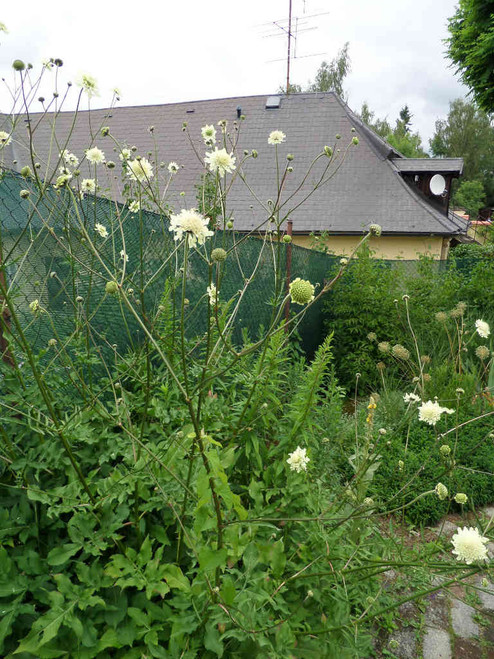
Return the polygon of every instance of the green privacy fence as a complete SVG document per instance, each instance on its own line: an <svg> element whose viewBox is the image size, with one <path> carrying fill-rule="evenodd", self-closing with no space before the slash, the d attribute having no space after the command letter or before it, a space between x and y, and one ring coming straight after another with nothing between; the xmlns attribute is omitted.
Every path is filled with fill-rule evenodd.
<svg viewBox="0 0 494 659"><path fill-rule="evenodd" d="M101 197L90 196L76 201L70 191L49 186L41 195L33 185L29 198L22 198L20 192L30 187L20 175L5 171L0 182L0 248L1 272L24 330L35 352L45 348L52 337L63 342L86 320L91 333L89 340L104 351L138 346L144 337L141 326L119 297L105 294L105 284L113 277L119 279L123 266L122 251L126 258L124 287L139 315L146 323L155 316L167 281L180 275L182 251L177 249L166 216L145 210L132 214L128 207ZM209 251L219 246L229 248L235 238L237 245L226 261L221 287L221 300L225 301L236 295L255 271L253 282L242 295L238 313L238 325L251 339L257 336L261 327L267 327L271 319L274 288L273 262L279 260L281 276L285 278L287 250L292 249L292 278L303 277L322 285L334 260L326 255L301 248L271 242L218 230L206 246ZM188 267L186 328L190 338L204 333L207 313L206 292L208 281L208 264L200 254L192 252ZM321 335L321 304L310 310L299 329L307 350L311 351L319 343ZM99 258L93 255L90 242L98 248ZM240 342L242 338L240 329L233 339ZM33 314L33 304L39 305L40 311ZM103 237L97 230L98 226L108 236Z"/></svg>
<svg viewBox="0 0 494 659"><path fill-rule="evenodd" d="M119 297L105 294L105 284L112 276L119 277L123 266L122 249L127 257L124 288L145 324L154 316L162 297L166 281L180 274L181 251L174 252L176 247L166 216L147 211L132 214L128 207L100 197L91 196L76 202L67 189L56 190L50 185L41 196L35 188L28 199L21 198L20 191L30 186L17 174L4 171L0 183L0 246L1 272L25 331L35 351L45 348L52 337L62 342L70 337L82 319L91 333L85 338L100 349L124 351L141 343L143 338L141 326ZM229 254L221 287L221 300L227 300L243 288L246 280L256 273L252 283L241 298L237 323L252 339L258 335L260 327L268 325L271 317L273 289L273 260L276 253L280 260L282 277L286 277L286 256L291 248L291 278L303 277L320 286L339 269L339 257L295 246L273 244L254 237L242 238L236 234L237 248ZM187 330L191 338L205 332L207 308L205 300L208 279L208 264L197 252L191 256L187 286ZM323 300L309 309L299 327L303 349L311 355L324 336ZM418 261L380 261L382 269L394 268L401 273L400 281L416 276L422 266ZM435 262L427 266L439 274L454 266L468 274L476 265L466 261L461 263ZM233 239L232 232L217 231L206 247L230 247ZM326 299L330 305L332 295L344 294L345 287L339 283ZM94 257L89 242L97 245L100 258ZM100 224L109 235L103 238L95 229ZM32 305L37 302L44 312L33 314ZM241 333L233 336L235 341L241 342Z"/></svg>

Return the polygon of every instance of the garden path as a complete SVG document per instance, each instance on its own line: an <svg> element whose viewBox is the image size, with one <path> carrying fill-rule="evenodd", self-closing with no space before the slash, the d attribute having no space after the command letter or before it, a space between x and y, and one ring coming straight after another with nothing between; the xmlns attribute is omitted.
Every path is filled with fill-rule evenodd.
<svg viewBox="0 0 494 659"><path fill-rule="evenodd" d="M494 584L489 580L489 585L481 590L464 585L450 588L447 593L439 591L428 596L425 611L421 612L418 606L411 601L400 606L397 620L399 627L386 638L376 642L376 657L394 657L398 659L494 659ZM450 521L444 521L434 529L436 533L451 537L458 527ZM494 515L494 506L482 509L482 514L491 519ZM490 543L489 550L490 560L494 560L494 543ZM482 577L476 577L471 584L481 587ZM390 571L389 578L393 579L394 574Z"/></svg>

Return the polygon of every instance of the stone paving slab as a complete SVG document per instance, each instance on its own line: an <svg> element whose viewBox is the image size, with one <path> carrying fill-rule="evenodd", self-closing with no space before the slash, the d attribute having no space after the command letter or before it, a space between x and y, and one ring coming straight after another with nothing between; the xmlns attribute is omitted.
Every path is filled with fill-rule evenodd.
<svg viewBox="0 0 494 659"><path fill-rule="evenodd" d="M464 603L463 601L454 599L452 603L451 608L451 617L453 629L456 635L464 639L474 638L480 636L480 629L477 623L473 619L473 615L476 613L474 608Z"/></svg>
<svg viewBox="0 0 494 659"><path fill-rule="evenodd" d="M448 632L442 629L430 628L426 628L423 643L423 659L452 659L452 653L451 649L450 636Z"/></svg>
<svg viewBox="0 0 494 659"><path fill-rule="evenodd" d="M494 586L490 581L488 586L484 588L480 583L481 579L480 578L478 584L483 590L476 591L477 594L481 601L483 608L494 612ZM491 592L484 592L489 591Z"/></svg>

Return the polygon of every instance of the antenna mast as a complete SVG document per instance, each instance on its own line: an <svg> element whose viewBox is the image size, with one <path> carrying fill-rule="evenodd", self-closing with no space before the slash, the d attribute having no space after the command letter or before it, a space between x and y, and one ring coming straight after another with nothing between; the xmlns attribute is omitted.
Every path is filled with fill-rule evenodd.
<svg viewBox="0 0 494 659"><path fill-rule="evenodd" d="M317 26L311 25L312 19L317 19L318 17L327 15L331 12L321 12L310 15L305 15L305 0L304 1L304 9L302 18L293 17L293 0L288 0L288 19L283 19L264 24L258 27L268 28L269 33L263 35L263 38L271 38L287 35L287 50L286 61L287 65L286 80L286 93L290 94L290 76L292 59L296 59L324 55L327 53L312 53L308 55L297 55L296 46L298 34L301 33L318 29ZM284 61L281 59L269 60L272 62ZM294 53L292 57L292 44L294 47ZM276 32L270 32L274 27ZM294 30L291 29L294 24Z"/></svg>
<svg viewBox="0 0 494 659"><path fill-rule="evenodd" d="M290 92L290 69L291 47L291 40L292 10L292 0L289 0L289 7L288 30L288 35L287 42L288 40L287 59L287 73L286 92L287 96Z"/></svg>

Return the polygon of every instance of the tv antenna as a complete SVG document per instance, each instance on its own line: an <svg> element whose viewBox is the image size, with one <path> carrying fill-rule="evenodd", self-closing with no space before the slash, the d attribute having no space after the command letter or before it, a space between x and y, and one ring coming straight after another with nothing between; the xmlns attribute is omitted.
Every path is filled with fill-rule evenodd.
<svg viewBox="0 0 494 659"><path fill-rule="evenodd" d="M299 34L318 29L316 25L311 25L311 20L328 14L331 12L321 12L309 15L305 15L305 0L304 1L304 11L302 17L297 16L293 16L292 5L294 0L289 0L288 14L288 18L281 19L260 25L271 31L263 35L263 38L287 37L287 50L286 61L287 65L286 86L286 93L290 94L290 82L291 60L324 55L327 53L312 53L308 55L297 56L297 39ZM280 59L270 60L270 62L277 62L285 60L285 57Z"/></svg>

